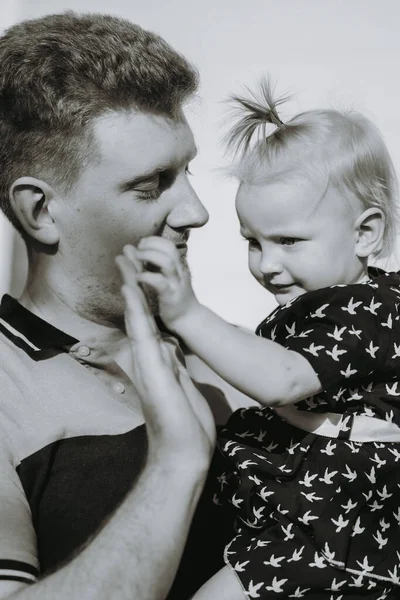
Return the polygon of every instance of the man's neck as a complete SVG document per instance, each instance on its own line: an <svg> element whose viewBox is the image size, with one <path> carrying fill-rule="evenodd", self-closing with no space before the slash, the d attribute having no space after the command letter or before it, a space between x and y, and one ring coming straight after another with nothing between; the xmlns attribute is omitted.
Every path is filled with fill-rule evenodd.
<svg viewBox="0 0 400 600"><path fill-rule="evenodd" d="M126 336L123 330L97 322L86 316L81 315L68 301L47 286L27 286L24 291L19 301L25 308L52 325L79 340L96 340L96 344L103 344L107 347L111 347L115 345L116 349L126 341Z"/></svg>

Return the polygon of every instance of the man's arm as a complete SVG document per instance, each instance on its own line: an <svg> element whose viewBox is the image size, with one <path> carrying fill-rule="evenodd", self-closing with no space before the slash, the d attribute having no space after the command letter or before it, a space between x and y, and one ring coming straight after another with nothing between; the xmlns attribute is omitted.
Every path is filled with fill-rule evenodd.
<svg viewBox="0 0 400 600"><path fill-rule="evenodd" d="M64 567L35 584L12 593L19 584L12 582L0 582L0 597L18 600L35 600L83 598L87 600L126 600L161 600L165 598L171 585L180 560L187 534L207 471L208 459L187 460L187 449L179 458L165 447L165 451L154 460L147 463L134 489L120 506L114 515L85 549Z"/></svg>
<svg viewBox="0 0 400 600"><path fill-rule="evenodd" d="M148 434L148 453L146 465L134 487L104 527L74 559L59 570L35 584L10 594L10 587L0 587L0 598L19 600L65 600L73 598L91 600L164 600L173 581L181 556L194 511L206 477L215 442L215 424L209 407L191 381L187 372L176 356L176 347L161 342L143 294L133 281L130 288L124 290L127 307L125 316L127 333L131 342L135 384L140 394Z"/></svg>

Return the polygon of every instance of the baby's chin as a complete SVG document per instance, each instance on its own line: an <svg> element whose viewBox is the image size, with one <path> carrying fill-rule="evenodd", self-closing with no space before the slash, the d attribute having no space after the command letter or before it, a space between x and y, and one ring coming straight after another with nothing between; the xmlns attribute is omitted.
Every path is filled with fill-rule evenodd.
<svg viewBox="0 0 400 600"><path fill-rule="evenodd" d="M280 306L283 306L290 302L294 300L301 295L305 294L308 291L295 285L294 285L285 289L278 293L275 293L274 295L277 302Z"/></svg>

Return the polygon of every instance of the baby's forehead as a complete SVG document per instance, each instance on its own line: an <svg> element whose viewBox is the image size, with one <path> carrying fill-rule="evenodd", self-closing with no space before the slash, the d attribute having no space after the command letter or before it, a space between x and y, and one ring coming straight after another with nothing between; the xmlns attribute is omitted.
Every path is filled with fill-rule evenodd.
<svg viewBox="0 0 400 600"><path fill-rule="evenodd" d="M250 207L254 210L261 210L279 212L287 210L291 211L299 209L306 210L313 210L315 206L319 203L326 192L327 187L325 182L311 180L304 178L288 178L282 179L274 178L259 182L255 181L241 182L236 197L236 205L239 211Z"/></svg>
<svg viewBox="0 0 400 600"><path fill-rule="evenodd" d="M316 181L301 179L293 180L281 181L277 180L260 184L242 183L238 191L236 202L236 208L239 220L243 229L262 223L269 226L280 225L291 225L297 223L313 223L326 220L333 224L343 220L352 220L356 214L361 214L363 207L359 202L344 191L327 182Z"/></svg>

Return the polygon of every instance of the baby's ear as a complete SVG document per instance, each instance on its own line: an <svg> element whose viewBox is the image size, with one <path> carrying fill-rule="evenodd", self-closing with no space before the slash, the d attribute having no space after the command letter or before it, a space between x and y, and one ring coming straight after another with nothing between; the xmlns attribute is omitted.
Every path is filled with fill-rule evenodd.
<svg viewBox="0 0 400 600"><path fill-rule="evenodd" d="M366 258L379 251L382 244L385 227L385 217L381 209L372 207L363 212L358 218L355 223L356 243L356 253L359 258Z"/></svg>

